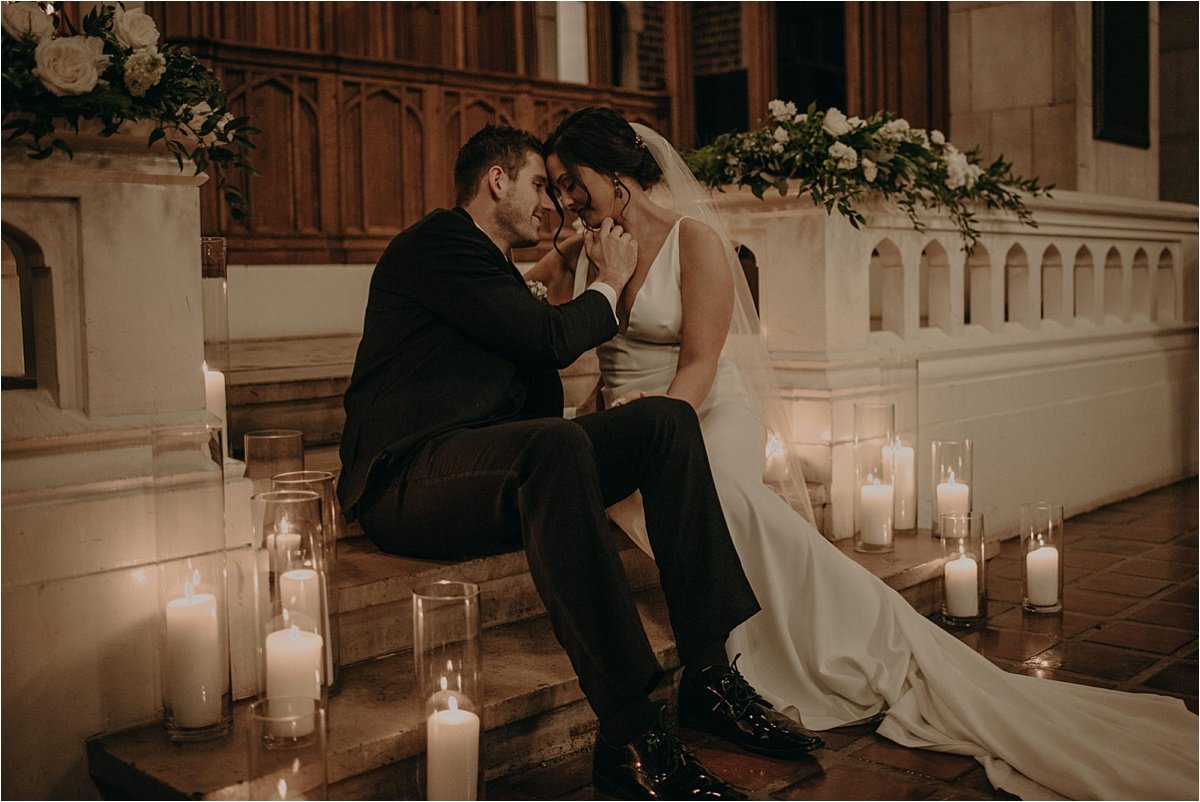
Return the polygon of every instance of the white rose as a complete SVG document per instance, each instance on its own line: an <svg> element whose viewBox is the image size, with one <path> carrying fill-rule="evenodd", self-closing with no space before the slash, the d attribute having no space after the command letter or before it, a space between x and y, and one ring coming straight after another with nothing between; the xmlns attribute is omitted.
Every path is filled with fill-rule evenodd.
<svg viewBox="0 0 1200 802"><path fill-rule="evenodd" d="M771 151L778 154L783 153L785 149L783 143L775 142L771 147Z"/></svg>
<svg viewBox="0 0 1200 802"><path fill-rule="evenodd" d="M915 142L919 142L924 148L928 149L930 146L930 138L924 129L912 129L910 132L910 139Z"/></svg>
<svg viewBox="0 0 1200 802"><path fill-rule="evenodd" d="M144 97L149 89L158 84L166 69L166 62L165 57L158 53L154 46L136 50L126 61L124 67L125 71L124 78L125 85L134 97Z"/></svg>
<svg viewBox="0 0 1200 802"><path fill-rule="evenodd" d="M931 141L937 145L944 145L946 140L944 135L941 131L934 129L929 136Z"/></svg>
<svg viewBox="0 0 1200 802"><path fill-rule="evenodd" d="M53 33L54 23L51 17L34 2L16 2L3 4L2 21L3 29L15 38L30 37L39 42Z"/></svg>
<svg viewBox="0 0 1200 802"><path fill-rule="evenodd" d="M32 71L49 91L58 96L86 94L98 84L100 71L108 64L110 57L103 54L103 40L95 37L73 36L54 39L43 38L35 49L36 66Z"/></svg>
<svg viewBox="0 0 1200 802"><path fill-rule="evenodd" d="M847 119L847 123L850 127L852 131L862 127L866 125L865 121L855 116Z"/></svg>
<svg viewBox="0 0 1200 802"><path fill-rule="evenodd" d="M877 165L868 158L864 156L862 159L862 166L865 180L868 182L873 182L877 176L878 170Z"/></svg>
<svg viewBox="0 0 1200 802"><path fill-rule="evenodd" d="M787 143L789 141L790 137L787 131L782 126L778 126L773 133L773 137L776 143L783 144Z"/></svg>
<svg viewBox="0 0 1200 802"><path fill-rule="evenodd" d="M771 114L775 120L782 121L792 117L797 113L797 108L793 102L786 102L776 99L769 102L768 107Z"/></svg>
<svg viewBox="0 0 1200 802"><path fill-rule="evenodd" d="M832 107L826 111L824 116L823 127L826 132L835 137L843 135L851 130L849 123L845 115L841 111Z"/></svg>
<svg viewBox="0 0 1200 802"><path fill-rule="evenodd" d="M126 11L116 7L113 15L112 28L117 41L124 47L134 49L147 47L157 44L159 37L159 33L152 18L140 9Z"/></svg>
<svg viewBox="0 0 1200 802"><path fill-rule="evenodd" d="M837 160L836 165L839 169L847 170L852 169L857 166L858 160L857 152L851 147L841 142L836 142L828 150L830 156Z"/></svg>
<svg viewBox="0 0 1200 802"><path fill-rule="evenodd" d="M880 138L886 141L894 141L902 139L910 127L908 122L903 119L895 119L884 124L879 131Z"/></svg>
<svg viewBox="0 0 1200 802"><path fill-rule="evenodd" d="M945 158L947 173L944 183L950 190L968 186L970 180L970 166L966 156L959 151L952 145L947 145L945 153Z"/></svg>
<svg viewBox="0 0 1200 802"><path fill-rule="evenodd" d="M807 122L808 116L806 113L795 114L795 116L793 119L793 123L798 124L802 124Z"/></svg>

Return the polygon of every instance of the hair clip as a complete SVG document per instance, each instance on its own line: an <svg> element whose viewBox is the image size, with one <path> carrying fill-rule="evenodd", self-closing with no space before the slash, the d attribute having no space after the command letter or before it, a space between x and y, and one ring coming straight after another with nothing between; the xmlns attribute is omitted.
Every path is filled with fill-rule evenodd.
<svg viewBox="0 0 1200 802"><path fill-rule="evenodd" d="M640 135L635 132L635 143L637 148L642 149L646 147L644 142Z"/></svg>

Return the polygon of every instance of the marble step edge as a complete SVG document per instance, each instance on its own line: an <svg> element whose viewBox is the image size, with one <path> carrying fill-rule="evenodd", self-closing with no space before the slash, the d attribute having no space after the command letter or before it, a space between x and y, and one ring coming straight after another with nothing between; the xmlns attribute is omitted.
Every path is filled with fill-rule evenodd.
<svg viewBox="0 0 1200 802"><path fill-rule="evenodd" d="M485 691L483 752L487 775L499 777L578 747L595 725L573 669L554 636L548 618L543 616L483 632ZM232 733L213 741L182 745L171 744L159 722L91 738L87 743L89 769L99 785L128 798L246 799L248 703L236 704ZM410 762L424 750L423 715L413 699L412 655L408 652L344 668L341 691L329 701L328 778L331 787L385 768ZM653 588L638 594L638 608L654 653L665 669L672 672L679 666L662 591ZM532 735L539 740L515 751L508 746L513 738L527 739ZM549 714L559 722L540 735L540 722Z"/></svg>
<svg viewBox="0 0 1200 802"><path fill-rule="evenodd" d="M338 587L339 665L349 665L412 648L412 588L444 579L473 582L480 586L483 616L482 626L486 629L544 615L545 609L533 581L523 552L514 552L461 563L443 563L407 560L375 551L358 554L355 560L339 561L339 569L335 574ZM618 551L631 587L635 592L658 585L658 568L650 558L629 544ZM362 582L368 566L373 577ZM358 576L345 576L356 569Z"/></svg>

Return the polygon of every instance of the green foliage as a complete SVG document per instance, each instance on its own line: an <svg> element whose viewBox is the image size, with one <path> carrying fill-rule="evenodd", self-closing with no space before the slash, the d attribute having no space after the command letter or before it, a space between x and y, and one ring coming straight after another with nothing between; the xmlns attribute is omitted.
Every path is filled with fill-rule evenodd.
<svg viewBox="0 0 1200 802"><path fill-rule="evenodd" d="M245 221L249 211L244 194L228 179L231 172L247 177L258 175L247 157L261 131L250 126L248 118L231 115L217 76L183 46L154 44L138 48L124 47L114 31L114 5L93 6L77 32L60 10L53 13L54 32L42 40L93 37L103 41L103 53L108 62L98 65L98 81L89 90L76 94L54 94L36 72L38 40L32 35L14 35L6 21L0 53L1 100L5 141L25 143L32 159L46 159L58 150L72 157L70 146L55 134L65 124L78 132L80 120L95 120L101 124L100 136L111 136L126 122L151 121L156 124L147 141L147 148L161 141L183 170L186 161L192 161L196 174L209 170L234 219ZM162 57L162 75L139 96L133 92L126 68L132 56L147 58L147 53Z"/></svg>
<svg viewBox="0 0 1200 802"><path fill-rule="evenodd" d="M1012 165L1001 158L983 167L977 149L962 153L939 133L911 128L907 122L884 110L865 120L846 117L836 108L819 111L811 103L805 113L798 113L794 104L776 100L770 104L771 120L751 131L719 135L710 145L681 154L699 181L716 188L731 184L748 187L760 200L771 188L786 197L790 180L799 180L799 193L808 193L831 214L836 210L857 229L867 222L858 208L867 193L875 193L903 208L915 229L924 230L919 210L944 211L958 228L966 252L972 248L980 233L972 206L979 204L1012 213L1025 225L1037 227L1022 195L1048 195L1053 186L1041 186L1036 178L1027 179L1012 175Z"/></svg>

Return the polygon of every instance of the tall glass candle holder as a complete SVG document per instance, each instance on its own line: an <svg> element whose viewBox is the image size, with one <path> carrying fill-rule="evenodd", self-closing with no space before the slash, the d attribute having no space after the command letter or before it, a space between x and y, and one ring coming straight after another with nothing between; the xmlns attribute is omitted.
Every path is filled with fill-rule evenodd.
<svg viewBox="0 0 1200 802"><path fill-rule="evenodd" d="M315 705L306 697L274 697L254 702L250 705L248 751L250 800L323 800L328 798L327 785L327 746L324 705Z"/></svg>
<svg viewBox="0 0 1200 802"><path fill-rule="evenodd" d="M202 367L205 383L206 409L218 419L225 433L224 452L226 457L230 456L230 444L228 440L228 428L226 386L226 373L229 369L229 333L227 284L226 240L222 237L201 237L201 303L204 333L204 360Z"/></svg>
<svg viewBox="0 0 1200 802"><path fill-rule="evenodd" d="M319 494L306 490L261 492L251 499L252 517L257 555L257 593L259 688L260 698L290 696L311 698L314 705L326 701L328 680L327 634L324 592L324 567L321 534L322 507Z"/></svg>
<svg viewBox="0 0 1200 802"><path fill-rule="evenodd" d="M1062 610L1064 563L1064 551L1063 506L1044 502L1021 504L1021 527L1020 538L1023 563L1022 577L1023 583L1023 605L1025 610L1036 613L1056 613Z"/></svg>
<svg viewBox="0 0 1200 802"><path fill-rule="evenodd" d="M483 700L480 595L478 585L462 582L440 581L413 590L415 697L420 719L425 721L426 748L418 780L428 800L481 800L484 764L481 758Z"/></svg>
<svg viewBox="0 0 1200 802"><path fill-rule="evenodd" d="M951 513L970 512L973 508L972 444L971 440L950 441L934 440L931 447L932 479L933 494L931 528L933 537L940 537L940 522L942 514Z"/></svg>
<svg viewBox="0 0 1200 802"><path fill-rule="evenodd" d="M243 439L245 470L245 476L252 481L253 491L256 494L271 490L273 476L283 473L305 470L303 432L299 430L271 429L245 433Z"/></svg>
<svg viewBox="0 0 1200 802"><path fill-rule="evenodd" d="M176 742L203 740L228 733L232 724L232 689L228 633L228 599L225 568L224 479L220 427L203 424L155 429L151 436L161 644L159 652L162 681L164 724L169 737Z"/></svg>
<svg viewBox="0 0 1200 802"><path fill-rule="evenodd" d="M272 479L273 490L308 490L318 493L321 499L321 548L324 568L322 590L326 618L324 631L328 633L327 666L330 693L336 693L338 686L339 635L335 593L336 549L340 526L340 512L336 492L336 478L333 473L326 471L305 470L279 474Z"/></svg>
<svg viewBox="0 0 1200 802"><path fill-rule="evenodd" d="M884 552L893 550L895 456L894 443L894 408L892 404L854 404L855 441L855 550L863 552Z"/></svg>
<svg viewBox="0 0 1200 802"><path fill-rule="evenodd" d="M986 549L983 514L978 512L954 512L942 514L940 523L943 563L943 617L946 622L956 625L975 625L985 620L987 608L986 583Z"/></svg>
<svg viewBox="0 0 1200 802"><path fill-rule="evenodd" d="M916 451L918 437L919 361L901 356L879 360L880 386L885 390L881 400L895 404L895 437L891 447L895 464L894 499L894 530L902 532L915 530L917 523L917 497L918 455Z"/></svg>

